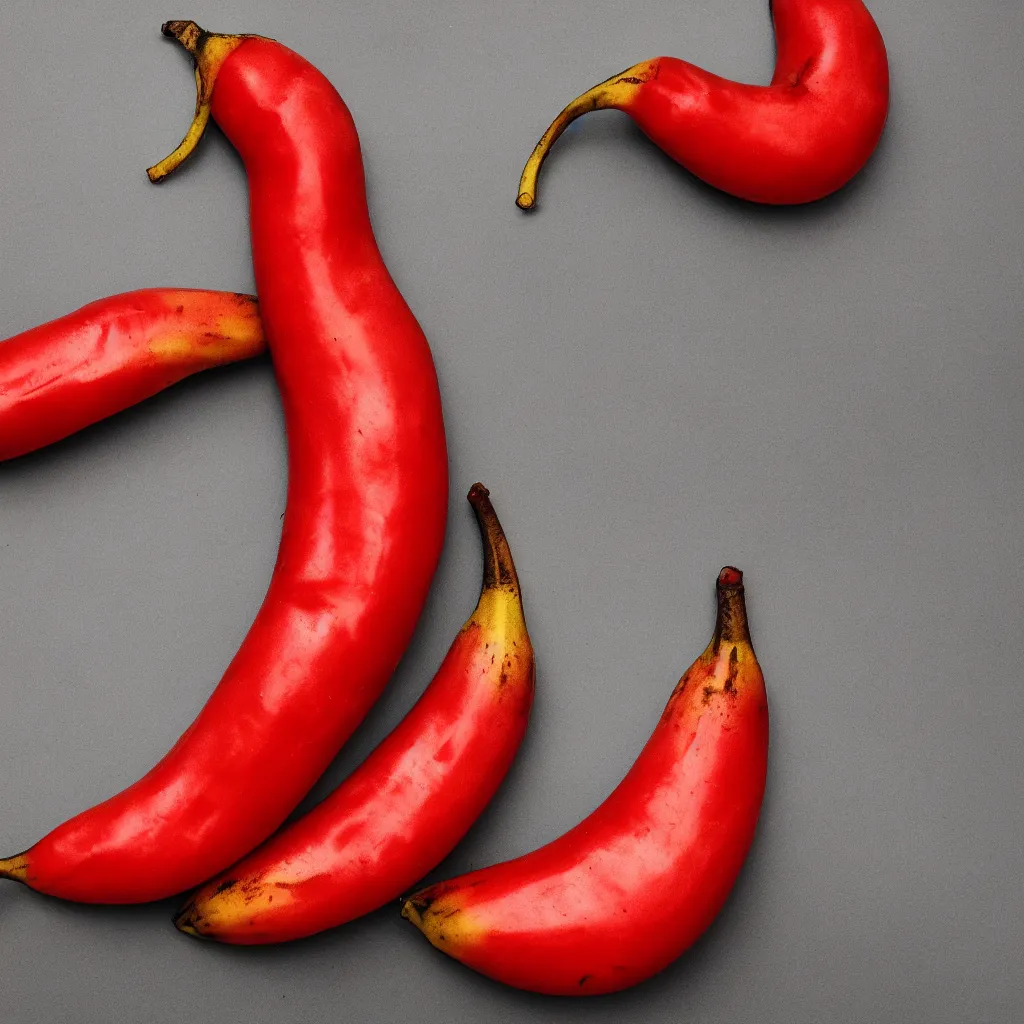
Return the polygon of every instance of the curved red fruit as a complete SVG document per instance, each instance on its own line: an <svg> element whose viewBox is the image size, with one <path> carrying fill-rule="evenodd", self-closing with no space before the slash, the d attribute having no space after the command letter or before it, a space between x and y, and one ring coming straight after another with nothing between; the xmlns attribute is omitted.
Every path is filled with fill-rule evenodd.
<svg viewBox="0 0 1024 1024"><path fill-rule="evenodd" d="M438 948L480 972L510 985L543 993L568 995L608 993L636 984L668 965L708 927L730 892L752 841L764 790L768 748L768 710L762 675L750 644L739 571L727 567L718 581L718 618L713 640L676 687L652 736L622 782L599 808L564 836L528 855L425 888L406 902L403 913Z"/></svg>
<svg viewBox="0 0 1024 1024"><path fill-rule="evenodd" d="M573 119L593 109L614 108L626 112L661 149L706 183L741 198L767 204L795 204L817 200L840 188L862 168L879 142L888 112L889 80L887 56L882 36L862 0L774 0L772 8L777 48L776 68L770 86L755 86L727 80L677 58L662 57L642 62L588 91L564 109L539 142L523 171L517 203L526 210L535 204L537 173L550 146Z"/></svg>
<svg viewBox="0 0 1024 1024"><path fill-rule="evenodd" d="M478 516L484 547L484 578L479 603L454 642L435 677L411 711L350 777L317 807L202 888L181 910L175 922L183 932L228 943L253 944L291 940L345 923L394 899L434 868L450 852L488 804L511 765L526 729L534 691L534 661L512 557L485 488L477 483L468 494Z"/></svg>
<svg viewBox="0 0 1024 1024"><path fill-rule="evenodd" d="M282 398L288 441L288 495L279 554L266 598L243 644L200 715L161 762L136 785L57 828L23 856L0 863L0 873L51 894L87 902L139 902L187 890L234 862L273 832L313 784L380 694L411 636L440 554L447 503L447 463L440 399L428 343L383 264L370 226L358 140L352 118L337 92L317 69L276 41L204 35L192 22L164 26L198 54L202 114L212 96L214 116L245 162L250 184L252 242L258 295Z"/></svg>
<svg viewBox="0 0 1024 1024"><path fill-rule="evenodd" d="M0 460L10 459L44 447L131 406L198 371L251 357L266 349L255 297L231 293L189 289L151 289L133 291L97 300L76 311L0 342Z"/></svg>

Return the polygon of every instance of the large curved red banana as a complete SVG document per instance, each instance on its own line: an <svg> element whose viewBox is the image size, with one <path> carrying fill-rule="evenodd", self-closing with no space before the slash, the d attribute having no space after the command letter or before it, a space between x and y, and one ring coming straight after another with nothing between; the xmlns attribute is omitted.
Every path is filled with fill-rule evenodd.
<svg viewBox="0 0 1024 1024"><path fill-rule="evenodd" d="M49 894L88 903L132 903L159 899L193 887L237 860L274 832L316 781L384 689L413 633L440 555L447 511L447 455L439 390L427 340L383 263L370 223L358 136L350 113L330 81L299 55L271 39L206 34L194 22L171 22L163 29L194 54L199 98L195 120L181 147L149 172L158 181L186 158L212 115L241 154L248 176L255 279L282 401L288 444L288 495L278 556L268 591L244 642L197 718L158 765L131 787L60 825L26 852L0 861L0 875Z"/></svg>

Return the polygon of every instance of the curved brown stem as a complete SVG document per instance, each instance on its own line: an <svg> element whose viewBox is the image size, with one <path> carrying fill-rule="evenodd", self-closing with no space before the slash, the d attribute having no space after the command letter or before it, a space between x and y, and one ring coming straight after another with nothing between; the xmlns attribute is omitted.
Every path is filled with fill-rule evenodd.
<svg viewBox="0 0 1024 1024"><path fill-rule="evenodd" d="M717 616L713 644L717 651L719 643L750 643L750 637L744 598L743 575L738 569L728 566L722 569L717 580Z"/></svg>
<svg viewBox="0 0 1024 1024"><path fill-rule="evenodd" d="M516 203L523 210L533 209L536 201L537 179L542 164L553 144L573 121L585 113L601 109L623 109L631 102L644 84L657 76L657 59L641 62L596 85L569 103L559 114L544 133L531 154L522 172Z"/></svg>
<svg viewBox="0 0 1024 1024"><path fill-rule="evenodd" d="M210 117L213 88L218 74L226 59L244 40L254 37L245 35L225 35L206 32L193 21L170 21L162 26L162 34L178 41L193 57L197 92L196 107L192 123L182 141L171 154L147 170L150 180L155 183L164 179L186 160L195 149L204 133Z"/></svg>
<svg viewBox="0 0 1024 1024"><path fill-rule="evenodd" d="M489 496L489 490L481 483L477 483L472 486L467 496L476 514L484 547L484 559L483 590L492 589L505 586L512 586L518 592L520 588L516 570L508 543Z"/></svg>

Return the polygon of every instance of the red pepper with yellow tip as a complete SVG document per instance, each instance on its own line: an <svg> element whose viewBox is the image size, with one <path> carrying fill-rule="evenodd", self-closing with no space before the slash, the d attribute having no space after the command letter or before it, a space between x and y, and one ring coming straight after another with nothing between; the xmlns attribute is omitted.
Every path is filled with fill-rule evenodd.
<svg viewBox="0 0 1024 1024"><path fill-rule="evenodd" d="M734 196L765 204L801 204L819 199L842 187L862 168L880 141L889 106L888 60L882 36L862 0L776 0L771 4L777 48L775 72L769 86L758 86L730 81L677 58L661 57L639 63L589 90L566 106L544 134L524 167L516 203L524 210L535 206L538 172L551 146L574 119L596 109L617 109L626 112L658 147L703 181Z"/></svg>
<svg viewBox="0 0 1024 1024"><path fill-rule="evenodd" d="M525 622L518 579L508 544L485 488L477 483L468 494L478 518L484 549L484 575L479 602L453 644L436 675L411 711L351 776L309 814L291 824L223 874L209 881L180 911L175 925L187 934L233 944L264 944L296 939L350 921L393 900L435 867L455 846L490 801L510 767L526 730L534 692L534 657Z"/></svg>
<svg viewBox="0 0 1024 1024"><path fill-rule="evenodd" d="M134 291L97 300L74 312L0 342L0 462L44 447L136 404L196 372L255 356L266 349L255 296L193 289L152 288Z"/></svg>
<svg viewBox="0 0 1024 1024"><path fill-rule="evenodd" d="M677 685L652 735L627 775L600 807L564 836L525 856L427 887L407 900L402 913L435 947L483 974L513 986L546 994L589 995L612 992L637 984L670 964L707 929L730 893L752 842L765 788L768 748L768 710L763 678L750 641L740 571L727 566L718 577L718 618L710 644Z"/></svg>
<svg viewBox="0 0 1024 1024"><path fill-rule="evenodd" d="M182 162L197 142L211 114L241 155L249 177L251 234L258 298L282 400L288 444L288 493L279 552L267 595L240 649L199 715L160 763L130 788L61 825L25 853L0 861L0 875L62 898L95 903L131 903L160 899L194 887L266 840L305 795L381 693L411 637L440 555L447 511L447 457L439 390L427 340L387 271L375 241L369 217L358 137L349 111L332 85L315 67L278 42L256 37L210 35L191 22L171 22L163 28L194 56L199 95L194 123L176 152L148 173L156 181Z"/></svg>

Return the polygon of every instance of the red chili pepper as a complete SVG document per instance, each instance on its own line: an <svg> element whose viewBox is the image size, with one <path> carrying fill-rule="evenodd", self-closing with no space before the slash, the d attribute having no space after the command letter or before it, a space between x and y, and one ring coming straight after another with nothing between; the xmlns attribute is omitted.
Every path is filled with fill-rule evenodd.
<svg viewBox="0 0 1024 1024"><path fill-rule="evenodd" d="M735 83L673 57L658 57L638 64L587 91L567 106L546 131L524 167L516 203L524 210L534 207L538 171L551 146L572 121L591 110L611 108L626 111L659 148L708 184L744 199L767 204L795 204L817 200L840 188L861 169L879 142L888 111L889 79L885 46L875 22L861 0L773 0L772 9L777 47L776 69L769 87Z"/></svg>
<svg viewBox="0 0 1024 1024"><path fill-rule="evenodd" d="M25 854L0 863L0 873L53 895L88 902L137 902L161 898L193 887L241 857L272 833L306 793L379 695L411 637L441 551L447 504L447 463L440 399L427 341L386 270L371 231L357 134L345 104L324 76L299 56L270 39L206 35L189 21L163 27L195 55L200 93L195 123L176 153L150 172L155 180L181 162L197 141L211 111L241 154L249 175L255 277L281 395L288 438L288 496L279 555L268 593L247 638L200 715L165 758L147 776L121 794L62 825Z"/></svg>
<svg viewBox="0 0 1024 1024"><path fill-rule="evenodd" d="M726 567L718 578L718 617L712 642L680 681L648 743L623 781L599 808L567 834L531 854L425 888L407 901L402 913L440 950L498 981L542 993L570 995L607 993L634 985L665 967L698 938L714 918L730 892L752 841L765 785L768 745L768 711L763 679L749 639L740 572Z"/></svg>
<svg viewBox="0 0 1024 1024"><path fill-rule="evenodd" d="M266 348L254 296L190 289L145 289L100 299L72 313L29 330L0 343L0 460L10 459L44 447L144 400L195 372L255 356Z"/></svg>
<svg viewBox="0 0 1024 1024"><path fill-rule="evenodd" d="M296 939L350 921L394 899L434 868L455 846L487 805L510 767L525 732L534 693L534 657L524 618L517 575L508 545L485 488L478 483L468 492L479 522L484 548L484 577L479 604L458 635L433 681L407 716L340 787L309 814L286 828L222 875L208 882L185 906L176 919L177 927L187 933L228 943L257 944Z"/></svg>

